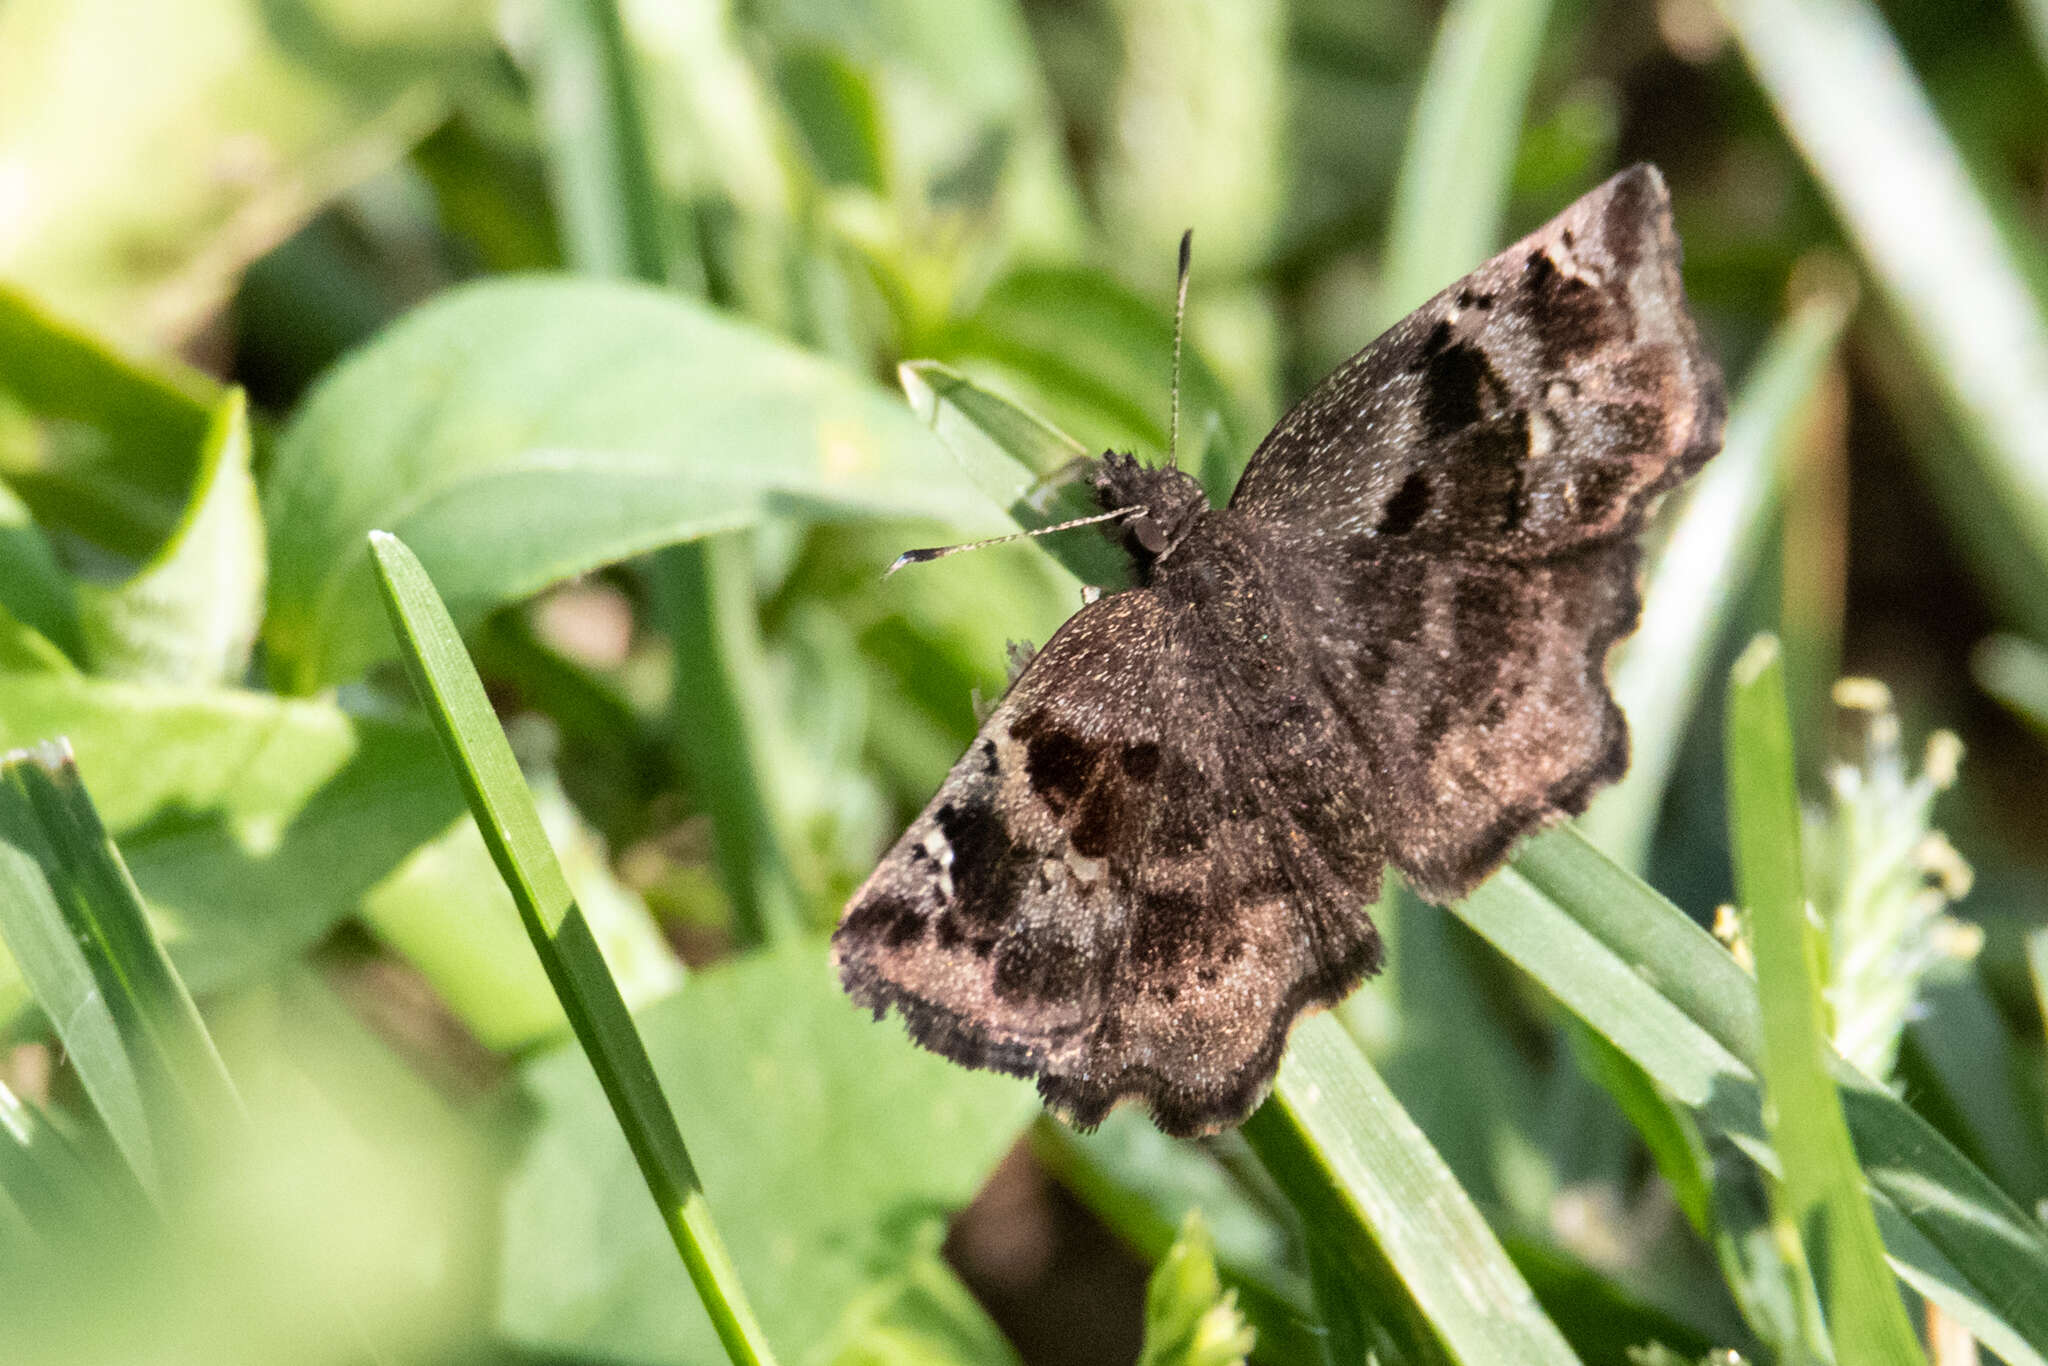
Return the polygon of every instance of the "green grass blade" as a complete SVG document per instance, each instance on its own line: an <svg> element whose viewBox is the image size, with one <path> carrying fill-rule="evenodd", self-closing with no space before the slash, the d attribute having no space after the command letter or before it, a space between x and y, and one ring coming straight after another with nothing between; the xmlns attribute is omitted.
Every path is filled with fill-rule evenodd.
<svg viewBox="0 0 2048 1366"><path fill-rule="evenodd" d="M198 1012L147 920L139 894L83 785L67 744L58 740L0 760L0 932L115 1143L144 1189L161 1194L166 1178L207 1128L240 1116L240 1103Z"/></svg>
<svg viewBox="0 0 2048 1366"><path fill-rule="evenodd" d="M767 700L775 695L762 645L745 539L727 534L669 548L654 560L650 575L656 611L672 641L675 661L671 729L678 761L696 800L711 817L717 863L733 909L734 932L743 943L780 942L800 934L806 900L791 863L772 785L780 766L773 762L773 717Z"/></svg>
<svg viewBox="0 0 2048 1366"><path fill-rule="evenodd" d="M583 272L671 284L696 267L673 248L674 232L653 166L649 139L619 8L614 0L544 0L538 59L538 114L550 149L549 170L566 259Z"/></svg>
<svg viewBox="0 0 2048 1366"><path fill-rule="evenodd" d="M1834 204L1839 217L1896 312L1909 343L1965 434L1969 461L1929 468L1929 479L1992 506L1983 516L1951 510L1958 540L1992 573L2010 573L2011 547L1986 543L1998 525L2012 526L2025 550L2035 587L2048 572L2048 331L2028 283L1952 142L1875 6L1864 0L1722 0L1721 7L1753 71Z"/></svg>
<svg viewBox="0 0 2048 1366"><path fill-rule="evenodd" d="M1547 0L1454 0L1445 11L1416 102L1392 208L1378 322L1389 325L1487 257L1498 245L1524 108L1550 10Z"/></svg>
<svg viewBox="0 0 2048 1366"><path fill-rule="evenodd" d="M445 608L415 557L396 538L376 532L370 547L384 599L411 678L436 728L497 866L513 896L534 946L624 1132L643 1176L728 1355L736 1363L769 1363L774 1359L731 1265L678 1127L661 1091L645 1047L556 860L509 747Z"/></svg>
<svg viewBox="0 0 2048 1366"><path fill-rule="evenodd" d="M0 1191L20 1213L29 1228L47 1238L56 1239L90 1221L115 1215L114 1189L107 1184L103 1171L95 1169L64 1133L33 1104L21 1099L0 1083Z"/></svg>
<svg viewBox="0 0 2048 1366"><path fill-rule="evenodd" d="M1297 1026L1271 1098L1247 1123L1244 1134L1308 1225L1383 1271L1375 1280L1388 1288L1398 1286L1415 1330L1423 1327L1451 1360L1475 1366L1514 1361L1519 1366L1574 1363L1579 1360L1549 1319L1471 1200L1355 1043L1332 1016L1318 1014Z"/></svg>
<svg viewBox="0 0 2048 1366"><path fill-rule="evenodd" d="M766 782L777 769L763 760L765 710L747 701L768 694L746 558L729 539L671 546L650 568L676 650L673 730L682 768L714 827L717 861L734 910L735 931L743 943L780 940L801 930L803 903ZM542 46L541 114L567 261L580 273L674 284L682 272L652 154L617 0L546 0L545 39Z"/></svg>
<svg viewBox="0 0 2048 1366"><path fill-rule="evenodd" d="M1639 867L1650 843L1662 797L1720 637L1761 553L1782 488L1782 465L1843 331L1853 300L1845 291L1810 296L1775 332L1748 374L1730 414L1723 450L1695 480L1645 578L1642 625L1620 650L1611 672L1612 691L1629 719L1632 754L1628 774L1596 800L1580 825L1591 839L1627 866Z"/></svg>
<svg viewBox="0 0 2048 1366"><path fill-rule="evenodd" d="M2031 641L2018 636L1994 635L1979 643L1971 657L1971 670L1978 684L2029 725L2037 733L2048 737L2048 651Z"/></svg>
<svg viewBox="0 0 2048 1366"><path fill-rule="evenodd" d="M1726 737L1731 834L1738 885L1755 949L1763 1028L1763 1067L1769 1128L1784 1170L1772 1193L1776 1223L1799 1239L1821 1295L1827 1325L1807 1325L1809 1348L1831 1336L1845 1362L1925 1364L1890 1273L1828 1061L1826 1007L1822 998L1819 935L1809 918L1801 851L1802 821L1795 785L1793 747L1781 656L1775 638L1759 637L1738 660L1731 679Z"/></svg>
<svg viewBox="0 0 2048 1366"><path fill-rule="evenodd" d="M1099 512L1086 481L1067 477L1090 452L1077 441L1029 411L936 361L913 361L899 367L899 380L915 413L929 425L976 487L1007 512L1020 528L1028 530ZM1099 534L1079 533L1041 538L1038 546L1084 581L1107 587L1121 585L1128 578L1125 558Z"/></svg>
<svg viewBox="0 0 2048 1366"><path fill-rule="evenodd" d="M1510 867L1451 909L1575 1014L1629 1056L1680 1104L1769 1172L1779 1163L1765 1133L1759 1084L1762 1032L1755 984L1720 945L1678 909L1567 827L1528 842ZM1835 1075L1894 1270L2013 1365L2048 1366L2048 1303L2031 1288L2048 1283L2048 1233L1921 1117L1879 1084L1836 1062Z"/></svg>
<svg viewBox="0 0 2048 1366"><path fill-rule="evenodd" d="M2028 934L2025 943L2026 956L2037 1008L2044 1021L2048 1021L2048 929L2036 929Z"/></svg>

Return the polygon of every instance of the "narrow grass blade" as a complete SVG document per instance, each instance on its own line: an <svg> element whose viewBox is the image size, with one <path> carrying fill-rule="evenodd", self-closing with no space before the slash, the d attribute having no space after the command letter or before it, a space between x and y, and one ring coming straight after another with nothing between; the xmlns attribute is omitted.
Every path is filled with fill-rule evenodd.
<svg viewBox="0 0 2048 1366"><path fill-rule="evenodd" d="M1831 1336L1845 1362L1925 1366L1885 1257L1828 1060L1826 1007L1821 995L1820 936L1809 920L1801 850L1802 832L1782 659L1776 640L1766 636L1753 641L1734 667L1728 696L1727 757L1731 834L1737 880L1755 950L1763 1029L1763 1071L1769 1129L1783 1172L1772 1193L1777 1225L1799 1239L1827 1313L1825 1326L1810 1325L1810 1347Z"/></svg>
<svg viewBox="0 0 2048 1366"><path fill-rule="evenodd" d="M1451 909L1579 1017L1636 1062L1672 1098L1768 1172L1779 1171L1778 1157L1765 1134L1759 1085L1762 1032L1755 983L1720 945L1683 913L1567 827L1528 842L1510 867ZM2048 1301L2033 1289L2048 1284L2048 1233L1906 1104L1877 1083L1836 1061L1834 1073L1894 1270L2014 1366L2048 1366Z"/></svg>
<svg viewBox="0 0 2048 1366"><path fill-rule="evenodd" d="M701 275L696 262L673 249L678 217L672 226L653 167L650 145L617 0L543 0L537 76L539 121L550 148L549 170L566 259L582 272L661 283Z"/></svg>
<svg viewBox="0 0 2048 1366"><path fill-rule="evenodd" d="M166 1180L205 1130L240 1117L239 1100L195 1006L147 921L139 894L82 784L67 743L56 741L0 758L0 929L33 996L47 1017L115 1143L144 1189L160 1195Z"/></svg>
<svg viewBox="0 0 2048 1366"><path fill-rule="evenodd" d="M1426 1333L1451 1360L1471 1366L1551 1366L1578 1362L1468 1196L1352 1039L1332 1017L1320 1014L1297 1026L1272 1096L1243 1130L1263 1163L1297 1206L1306 1225L1380 1271L1374 1282L1403 1296L1413 1330Z"/></svg>
<svg viewBox="0 0 2048 1366"><path fill-rule="evenodd" d="M60 1129L37 1108L0 1083L0 1190L13 1204L31 1230L52 1239L115 1213L112 1189Z"/></svg>
<svg viewBox="0 0 2048 1366"><path fill-rule="evenodd" d="M914 412L928 424L978 488L1006 511L1021 529L1029 530L1098 512L1085 480L1071 477L1090 453L1078 441L1016 404L936 361L913 361L899 367L899 380ZM1122 584L1127 576L1124 559L1098 533L1047 537L1038 546L1084 581L1108 587Z"/></svg>
<svg viewBox="0 0 2048 1366"><path fill-rule="evenodd" d="M2036 929L2028 934L2026 941L2026 955L2038 1010L2044 1021L2048 1021L2048 929Z"/></svg>
<svg viewBox="0 0 2048 1366"><path fill-rule="evenodd" d="M675 661L671 729L676 756L694 797L711 818L718 867L733 908L734 932L743 943L781 942L800 933L807 897L797 881L771 784L782 766L774 762L775 722L769 701L775 695L762 645L746 541L736 533L671 547L656 557L649 570L656 615L672 641Z"/></svg>
<svg viewBox="0 0 2048 1366"><path fill-rule="evenodd" d="M1389 325L1488 256L1497 246L1528 93L1550 10L1549 0L1454 0L1445 11L1415 105L1392 209L1379 312L1381 325Z"/></svg>
<svg viewBox="0 0 2048 1366"><path fill-rule="evenodd" d="M441 600L413 554L393 536L373 532L371 550L384 598L410 676L436 728L497 866L513 896L534 946L635 1155L636 1161L731 1361L747 1366L775 1359L744 1295L638 1031L557 863L508 745Z"/></svg>
<svg viewBox="0 0 2048 1366"><path fill-rule="evenodd" d="M796 883L771 795L761 781L777 769L761 761L771 716L748 700L768 696L747 560L739 544L727 538L675 545L653 560L650 570L675 649L672 727L679 758L697 799L712 819L721 876L734 908L735 933L745 943L779 940L800 931L805 898ZM541 115L566 259L579 273L637 279L652 284L702 283L700 265L673 250L670 219L653 163L639 92L617 0L545 0L546 26L542 48Z"/></svg>
<svg viewBox="0 0 2048 1366"><path fill-rule="evenodd" d="M1620 651L1610 674L1614 694L1630 721L1631 761L1627 775L1597 799L1580 825L1590 838L1625 865L1638 868L1648 849L1661 799L1685 733L1685 722L1697 706L1718 641L1760 555L1782 488L1782 466L1789 445L1797 439L1811 399L1841 336L1854 299L1847 292L1826 292L1807 298L1775 332L1750 370L1731 412L1723 450L1696 478L1645 578L1642 626Z"/></svg>
<svg viewBox="0 0 2048 1366"><path fill-rule="evenodd" d="M1721 7L1752 69L1836 207L1842 223L1892 304L1913 350L1966 435L1967 462L1930 468L1928 478L1993 509L1980 517L1950 505L1956 535L1981 563L1997 565L2012 549L1986 541L2000 524L2014 528L2033 567L2033 583L2048 573L2048 330L2025 276L1877 8L1864 0L1722 0Z"/></svg>
<svg viewBox="0 0 2048 1366"><path fill-rule="evenodd" d="M2031 641L2018 636L1996 635L1981 641L1972 654L1971 669L1977 683L2040 734L2048 737L2048 652Z"/></svg>

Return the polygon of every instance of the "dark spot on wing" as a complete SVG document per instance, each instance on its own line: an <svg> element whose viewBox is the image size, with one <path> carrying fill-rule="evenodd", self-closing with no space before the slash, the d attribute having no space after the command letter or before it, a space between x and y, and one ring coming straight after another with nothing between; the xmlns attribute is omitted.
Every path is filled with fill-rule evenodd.
<svg viewBox="0 0 2048 1366"><path fill-rule="evenodd" d="M1596 348L1616 332L1601 295L1583 279L1563 274L1546 253L1539 248L1527 257L1521 286L1528 297L1527 306L1546 367L1560 367Z"/></svg>
<svg viewBox="0 0 2048 1366"><path fill-rule="evenodd" d="M1384 536L1402 536L1413 530L1428 510L1430 501L1430 488L1427 480L1420 472L1410 473L1383 509L1378 531Z"/></svg>
<svg viewBox="0 0 2048 1366"><path fill-rule="evenodd" d="M1069 833L1070 842L1075 851L1089 858L1102 858L1116 845L1123 817L1122 784L1106 780L1095 783L1080 806L1076 820Z"/></svg>
<svg viewBox="0 0 2048 1366"><path fill-rule="evenodd" d="M1071 732L1054 729L1033 735L1027 744L1026 771L1034 791L1044 799L1055 815L1063 814L1086 791L1095 757L1087 744Z"/></svg>
<svg viewBox="0 0 2048 1366"><path fill-rule="evenodd" d="M1014 843L1002 821L992 809L947 803L939 808L935 818L953 851L952 876L961 911L985 921L1001 921L1012 909L1022 877L1027 874L1030 861Z"/></svg>
<svg viewBox="0 0 2048 1366"><path fill-rule="evenodd" d="M1086 957L1061 944L1018 936L1006 939L994 955L994 988L998 997L1008 1001L1026 998L1044 1001L1066 1001L1076 998L1086 985L1088 968Z"/></svg>
<svg viewBox="0 0 2048 1366"><path fill-rule="evenodd" d="M1605 245L1614 262L1624 274L1633 270L1640 257L1644 226L1651 214L1651 176L1640 170L1624 177L1615 186L1602 218L1602 234Z"/></svg>
<svg viewBox="0 0 2048 1366"><path fill-rule="evenodd" d="M926 922L915 906L902 897L884 893L870 898L853 909L840 931L854 939L880 939L888 948L900 948L922 936Z"/></svg>
<svg viewBox="0 0 2048 1366"><path fill-rule="evenodd" d="M1184 956L1195 943L1202 910L1201 901L1192 894L1181 891L1155 891L1141 894L1132 925L1129 951L1133 960L1141 965L1157 968L1174 962Z"/></svg>
<svg viewBox="0 0 2048 1366"><path fill-rule="evenodd" d="M1160 767L1161 753L1158 744L1148 741L1125 745L1120 756L1121 767L1126 775L1139 782L1149 782Z"/></svg>
<svg viewBox="0 0 2048 1366"><path fill-rule="evenodd" d="M1634 466L1625 460L1610 460L1590 463L1578 473L1573 485L1577 516L1586 521L1597 521L1605 517L1615 502L1629 491L1636 473Z"/></svg>
<svg viewBox="0 0 2048 1366"><path fill-rule="evenodd" d="M1468 342L1455 342L1428 354L1423 366L1422 415L1427 435L1436 439L1476 422L1483 416L1482 392L1491 377L1490 366L1482 350Z"/></svg>

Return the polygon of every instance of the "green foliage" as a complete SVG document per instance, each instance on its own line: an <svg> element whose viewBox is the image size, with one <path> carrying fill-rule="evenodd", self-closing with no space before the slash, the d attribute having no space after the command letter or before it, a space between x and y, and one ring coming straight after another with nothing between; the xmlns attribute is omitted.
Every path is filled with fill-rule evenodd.
<svg viewBox="0 0 2048 1366"><path fill-rule="evenodd" d="M1145 1341L1139 1366L1242 1366L1256 1339L1237 1312L1234 1294L1223 1289L1218 1276L1212 1243L1199 1213L1191 1211L1181 1227L1180 1234L1153 1270L1146 1297Z"/></svg>
<svg viewBox="0 0 2048 1366"><path fill-rule="evenodd" d="M2030 130L2048 121L2041 6L1814 0L1611 6L1315 0L792 0L645 6L606 0L12 0L0 5L0 1075L0 1282L11 1361L767 1361L843 1366L1088 1361L1106 1321L1148 1365L1884 1361L1951 1360L1958 1332L2011 1366L2047 1366L2048 952L2039 821L2048 725L2048 263ZM1174 241L1196 229L1178 453L1220 502L1282 406L1409 305L1621 164L1658 160L1672 183L1690 294L1731 381L1728 447L1651 530L1643 627L1612 660L1634 741L1629 777L1449 912L1388 895L1389 973L1296 1034L1272 1098L1240 1135L1180 1144L1128 1113L1083 1136L1040 1117L1028 1084L947 1065L842 999L822 932L1002 687L1005 639L1043 640L1122 560L1086 530L881 574L902 550L1044 526L1094 510L1072 462L1109 448L1165 453ZM1845 671L1873 675L1844 758L1832 686ZM1725 715L1712 702L1740 638L1780 637L1783 661L1746 656ZM1731 899L1748 938L1701 929Z"/></svg>

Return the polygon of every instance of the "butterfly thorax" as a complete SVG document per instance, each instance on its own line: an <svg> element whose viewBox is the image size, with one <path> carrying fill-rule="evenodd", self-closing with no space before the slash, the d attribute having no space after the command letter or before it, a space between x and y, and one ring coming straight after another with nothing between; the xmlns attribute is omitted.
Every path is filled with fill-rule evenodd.
<svg viewBox="0 0 2048 1366"><path fill-rule="evenodd" d="M1201 485L1189 474L1175 467L1150 467L1130 455L1111 452L1104 455L1093 481L1097 500L1104 512L1141 509L1117 524L1114 534L1133 559L1136 579L1141 583L1148 581L1153 564L1168 557L1210 507Z"/></svg>

